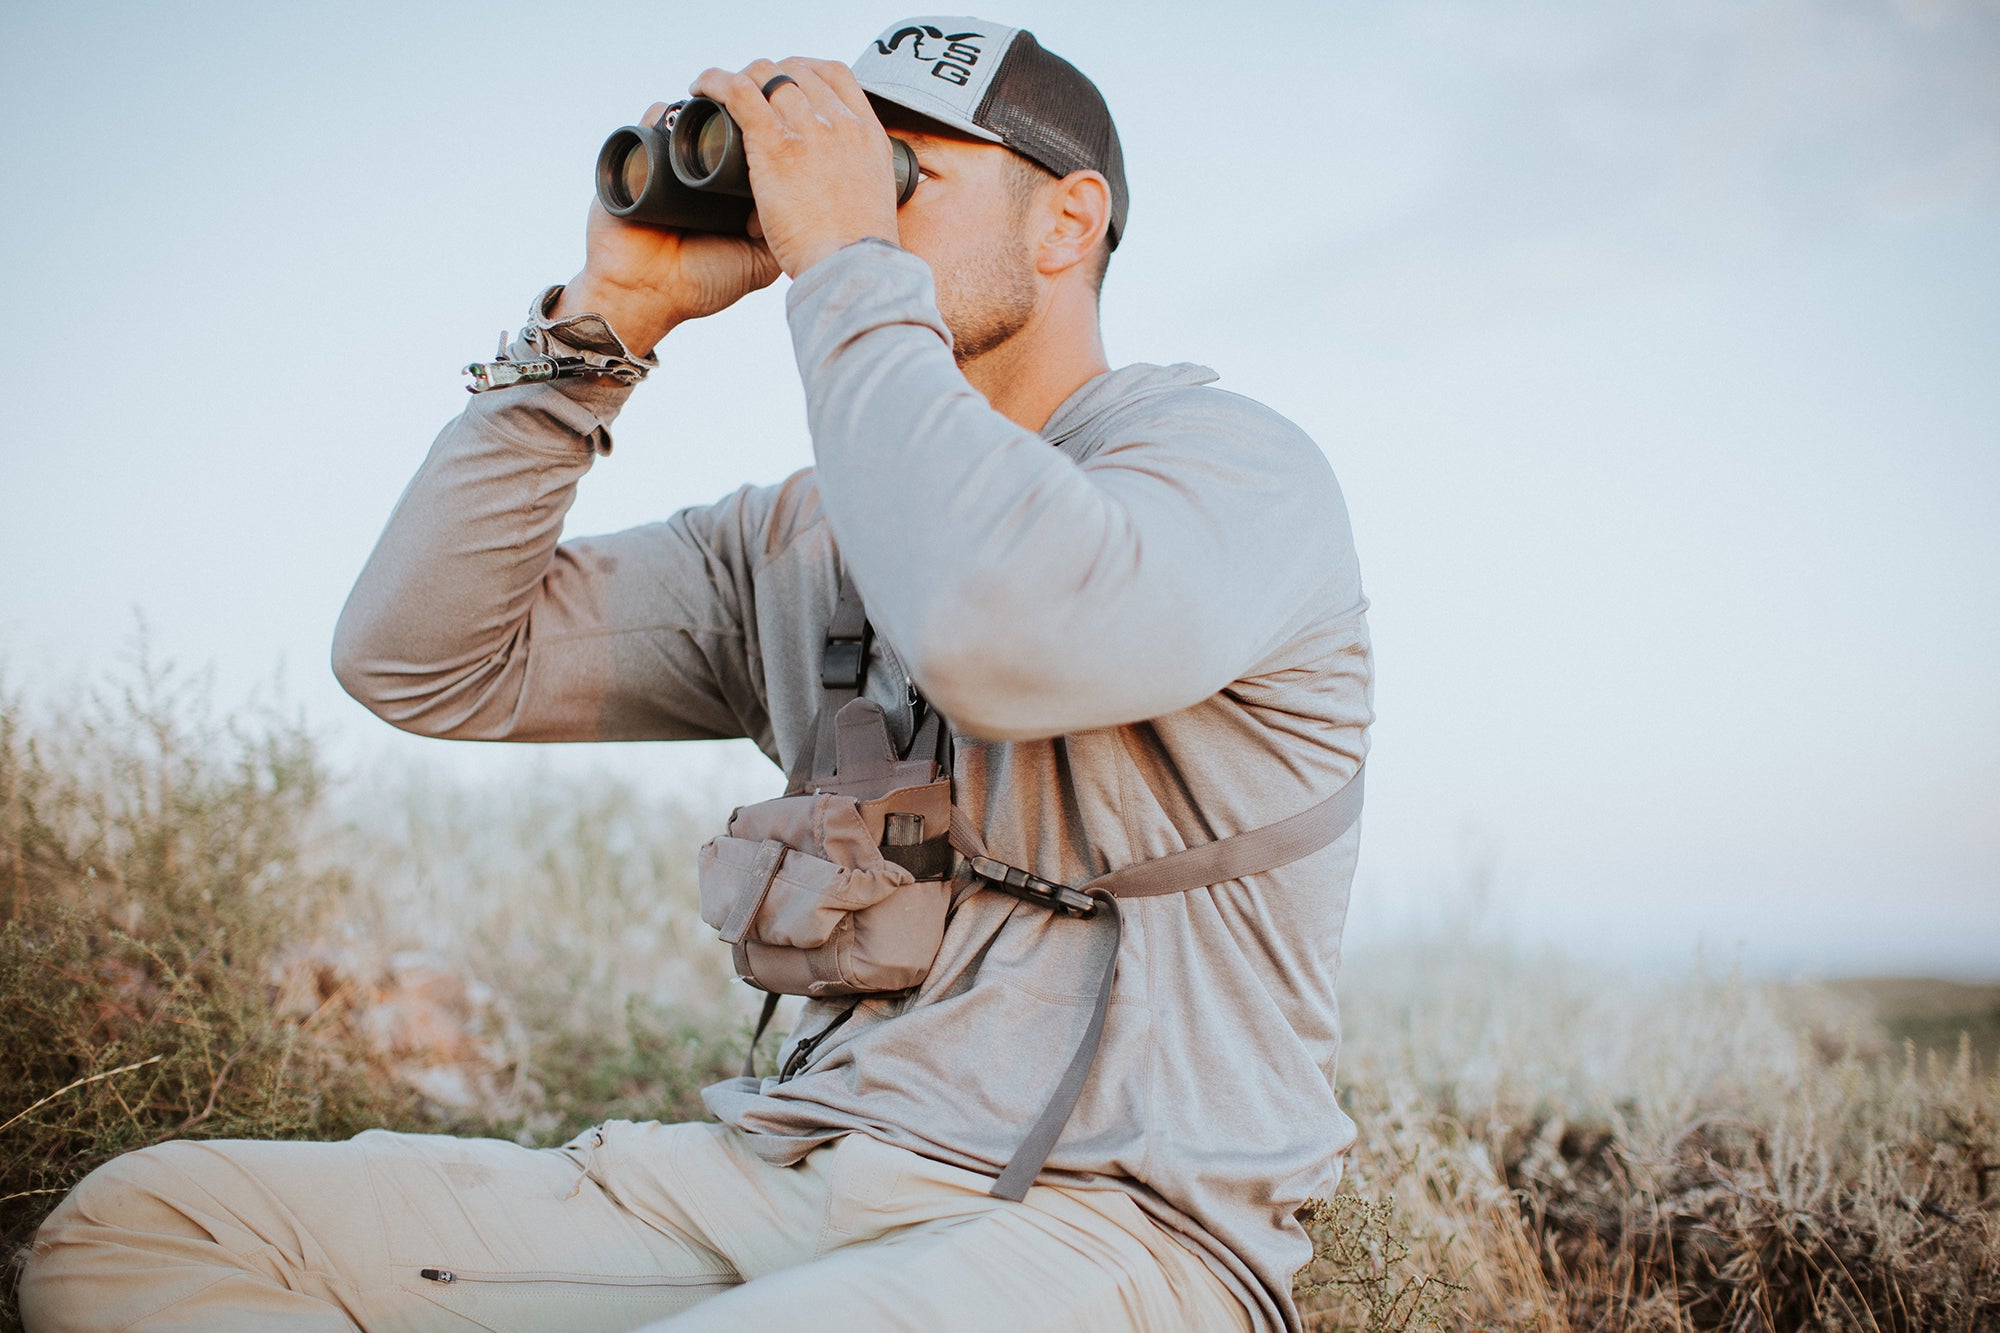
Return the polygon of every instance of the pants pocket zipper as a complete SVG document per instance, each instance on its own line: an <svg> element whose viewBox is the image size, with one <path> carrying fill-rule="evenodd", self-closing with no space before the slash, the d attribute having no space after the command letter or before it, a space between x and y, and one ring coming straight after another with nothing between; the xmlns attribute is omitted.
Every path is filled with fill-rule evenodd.
<svg viewBox="0 0 2000 1333"><path fill-rule="evenodd" d="M484 1284L537 1284L541 1283L623 1287L669 1287L740 1284L741 1279L734 1274L710 1273L683 1275L600 1275L545 1271L493 1272L427 1266L417 1269L417 1277L443 1286L462 1282Z"/></svg>

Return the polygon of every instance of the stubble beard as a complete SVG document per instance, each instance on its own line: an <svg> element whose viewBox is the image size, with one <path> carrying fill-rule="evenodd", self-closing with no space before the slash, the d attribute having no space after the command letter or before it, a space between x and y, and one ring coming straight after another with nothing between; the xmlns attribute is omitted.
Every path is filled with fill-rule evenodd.
<svg viewBox="0 0 2000 1333"><path fill-rule="evenodd" d="M1035 316L1039 294L1033 268L1025 246L1018 242L1006 248L988 251L938 277L937 288L940 312L953 337L953 355L961 368L1005 345L1024 329Z"/></svg>

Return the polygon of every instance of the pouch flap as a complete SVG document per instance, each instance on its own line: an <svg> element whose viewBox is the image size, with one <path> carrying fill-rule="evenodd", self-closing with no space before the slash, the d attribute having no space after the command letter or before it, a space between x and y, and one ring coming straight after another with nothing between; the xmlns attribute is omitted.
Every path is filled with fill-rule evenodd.
<svg viewBox="0 0 2000 1333"><path fill-rule="evenodd" d="M771 800L740 808L731 818L728 832L730 837L759 842L773 839L839 866L874 871L884 863L878 845L881 834L879 822L872 833L854 798L830 794L808 794Z"/></svg>
<svg viewBox="0 0 2000 1333"><path fill-rule="evenodd" d="M703 921L721 931L734 927L741 912L749 916L740 938L796 948L816 948L829 940L845 916L880 902L896 890L916 882L909 871L876 855L874 869L842 867L792 847L774 859L767 853L772 844L726 836L713 839L702 848L698 876Z"/></svg>
<svg viewBox="0 0 2000 1333"><path fill-rule="evenodd" d="M831 773L817 772L809 781L817 792L836 793L867 799L899 788L930 783L939 776L940 768L930 753L898 760L890 738L886 715L878 704L864 697L848 701L835 715L831 729L836 762Z"/></svg>
<svg viewBox="0 0 2000 1333"><path fill-rule="evenodd" d="M827 942L846 917L875 905L897 890L916 882L908 870L882 860L877 871L844 868L795 852L786 857L773 881L750 931L755 939L770 944L812 949Z"/></svg>
<svg viewBox="0 0 2000 1333"><path fill-rule="evenodd" d="M718 932L724 942L734 945L743 940L763 903L788 850L785 844L774 839L759 844L754 859L742 878Z"/></svg>
<svg viewBox="0 0 2000 1333"><path fill-rule="evenodd" d="M843 783L886 785L897 759L889 734L885 711L872 700L862 697L850 701L839 710L835 720L836 750L836 774Z"/></svg>

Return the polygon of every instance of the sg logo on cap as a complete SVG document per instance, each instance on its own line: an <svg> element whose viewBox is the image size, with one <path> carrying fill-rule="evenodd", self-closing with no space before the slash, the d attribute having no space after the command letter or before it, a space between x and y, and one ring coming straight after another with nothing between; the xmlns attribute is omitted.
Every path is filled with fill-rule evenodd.
<svg viewBox="0 0 2000 1333"><path fill-rule="evenodd" d="M913 38L909 52L913 59L931 64L931 75L959 86L967 85L981 54L980 48L972 43L972 39L982 39L984 34L973 32L946 34L940 29L930 25L904 27L894 33L887 42L876 40L876 51L885 56L894 54L907 38ZM944 50L936 55L925 55L923 49L926 38L946 43Z"/></svg>

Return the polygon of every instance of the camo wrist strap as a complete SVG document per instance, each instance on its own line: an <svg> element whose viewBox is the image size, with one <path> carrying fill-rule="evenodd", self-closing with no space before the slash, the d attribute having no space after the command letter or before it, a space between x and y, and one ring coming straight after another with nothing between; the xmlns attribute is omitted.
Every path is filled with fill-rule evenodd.
<svg viewBox="0 0 2000 1333"><path fill-rule="evenodd" d="M634 357L604 316L590 311L551 322L547 314L564 289L560 284L545 289L531 304L528 321L516 340L502 329L496 354L490 361L469 363L462 372L472 378L466 391L476 393L523 384L575 378L609 379L626 386L635 385L658 365L657 356Z"/></svg>

